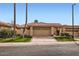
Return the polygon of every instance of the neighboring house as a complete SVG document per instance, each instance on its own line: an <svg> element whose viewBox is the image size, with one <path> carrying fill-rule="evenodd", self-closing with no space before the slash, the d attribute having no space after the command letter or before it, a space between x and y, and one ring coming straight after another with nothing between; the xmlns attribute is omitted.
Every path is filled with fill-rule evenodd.
<svg viewBox="0 0 79 59"><path fill-rule="evenodd" d="M9 29L13 26L11 24L3 22L0 22L0 29Z"/></svg>
<svg viewBox="0 0 79 59"><path fill-rule="evenodd" d="M58 23L47 23L39 22L36 22L32 23L28 23L27 26L28 26L25 32L25 35L38 36L49 36L53 35L51 36L56 35L61 35L61 33L70 33L68 34L72 35L72 26L70 25L62 25ZM13 25L12 24L0 22L0 29L12 29L13 27ZM16 30L17 34L23 34L23 30L24 26L20 25L16 25ZM75 36L79 36L79 26L77 25L75 26L74 27L74 32Z"/></svg>
<svg viewBox="0 0 79 59"><path fill-rule="evenodd" d="M68 34L72 35L72 32L73 30L71 25L63 25L63 33L70 33ZM79 37L79 25L74 25L74 35L75 37Z"/></svg>
<svg viewBox="0 0 79 59"><path fill-rule="evenodd" d="M2 22L0 22L0 29L6 29L13 30L13 24ZM17 30L21 28L20 27L19 25L16 25L16 29L15 29L18 34L18 31L20 30ZM19 32L19 34L20 34L20 33Z"/></svg>

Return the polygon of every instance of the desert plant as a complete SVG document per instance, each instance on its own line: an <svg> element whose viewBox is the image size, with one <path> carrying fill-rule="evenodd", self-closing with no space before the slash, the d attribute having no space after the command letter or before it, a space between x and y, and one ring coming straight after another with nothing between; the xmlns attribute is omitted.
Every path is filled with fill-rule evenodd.
<svg viewBox="0 0 79 59"><path fill-rule="evenodd" d="M61 37L62 36L70 37L69 33L61 33Z"/></svg>
<svg viewBox="0 0 79 59"><path fill-rule="evenodd" d="M0 30L0 38L9 38L13 36L15 32L12 30L7 29L4 29Z"/></svg>

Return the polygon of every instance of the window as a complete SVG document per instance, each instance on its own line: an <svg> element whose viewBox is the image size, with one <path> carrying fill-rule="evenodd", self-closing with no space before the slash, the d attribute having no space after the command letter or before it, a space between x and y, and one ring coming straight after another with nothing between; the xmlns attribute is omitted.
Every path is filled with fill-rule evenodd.
<svg viewBox="0 0 79 59"><path fill-rule="evenodd" d="M72 29L73 28L66 28L65 31L70 32L72 32ZM74 28L73 32L74 31L74 32L78 32L79 30L79 28Z"/></svg>

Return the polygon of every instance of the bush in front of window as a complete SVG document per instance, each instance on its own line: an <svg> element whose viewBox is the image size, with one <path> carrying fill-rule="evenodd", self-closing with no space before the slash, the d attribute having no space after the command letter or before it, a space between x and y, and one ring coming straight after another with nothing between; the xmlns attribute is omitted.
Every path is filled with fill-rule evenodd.
<svg viewBox="0 0 79 59"><path fill-rule="evenodd" d="M0 38L9 38L14 37L12 36L16 33L12 30L7 29L3 29L1 30L0 31Z"/></svg>

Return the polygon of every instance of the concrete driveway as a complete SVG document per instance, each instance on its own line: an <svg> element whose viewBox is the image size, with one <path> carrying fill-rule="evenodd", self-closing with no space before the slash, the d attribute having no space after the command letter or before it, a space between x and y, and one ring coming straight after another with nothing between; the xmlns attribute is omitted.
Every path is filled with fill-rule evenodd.
<svg viewBox="0 0 79 59"><path fill-rule="evenodd" d="M54 37L48 36L47 37L45 36L43 37L34 37L32 38L32 42L57 42L56 39L52 38Z"/></svg>
<svg viewBox="0 0 79 59"><path fill-rule="evenodd" d="M32 43L36 44L37 45L47 45L56 44L57 43L56 39L52 38L54 37L49 36L45 37L47 36L41 37L43 36L39 37L33 37L32 39Z"/></svg>

